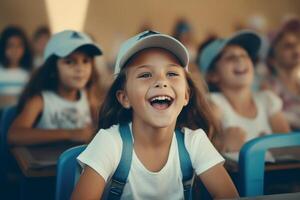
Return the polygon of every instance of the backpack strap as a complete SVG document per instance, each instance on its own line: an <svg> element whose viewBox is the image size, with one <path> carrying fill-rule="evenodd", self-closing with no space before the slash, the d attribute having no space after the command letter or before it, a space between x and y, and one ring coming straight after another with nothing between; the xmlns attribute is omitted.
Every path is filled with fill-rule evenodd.
<svg viewBox="0 0 300 200"><path fill-rule="evenodd" d="M118 200L120 199L125 185L127 181L128 175L131 167L132 157L133 147L133 143L130 129L128 124L120 124L119 129L123 144L122 150L121 159L115 172L113 176L112 175L110 190L108 195L108 199L111 200Z"/></svg>
<svg viewBox="0 0 300 200"><path fill-rule="evenodd" d="M192 193L193 175L194 177L193 169L189 154L185 146L184 139L184 135L180 130L176 129L175 131L177 142L179 155L181 171L182 173L182 181L184 193L184 199L187 200L192 199Z"/></svg>
<svg viewBox="0 0 300 200"><path fill-rule="evenodd" d="M108 197L109 200L120 200L125 185L127 181L128 175L131 167L133 147L132 135L128 124L121 124L119 127L119 131L122 139L123 145L122 150L121 159L115 172L111 179L111 183L109 192ZM179 130L175 130L179 154L180 164L182 175L182 181L184 192L184 199L187 200L191 199L191 195L193 179L193 174L194 176L192 165L189 154L185 146L184 141L184 134Z"/></svg>

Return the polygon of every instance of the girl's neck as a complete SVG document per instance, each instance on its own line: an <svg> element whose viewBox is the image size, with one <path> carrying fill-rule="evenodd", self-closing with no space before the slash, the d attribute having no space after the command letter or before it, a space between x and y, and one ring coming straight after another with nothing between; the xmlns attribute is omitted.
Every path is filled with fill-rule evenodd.
<svg viewBox="0 0 300 200"><path fill-rule="evenodd" d="M134 138L135 143L139 143L141 145L150 147L151 146L157 147L158 146L167 145L165 144L170 145L173 135L175 128L175 123L170 126L162 128L157 128L145 123L138 119L133 119L132 126L132 130Z"/></svg>
<svg viewBox="0 0 300 200"><path fill-rule="evenodd" d="M15 69L19 67L18 63L11 63L8 65L8 69Z"/></svg>
<svg viewBox="0 0 300 200"><path fill-rule="evenodd" d="M59 88L57 92L61 97L70 101L77 101L80 97L79 90L75 90Z"/></svg>
<svg viewBox="0 0 300 200"><path fill-rule="evenodd" d="M255 103L253 99L252 92L250 88L243 88L239 89L228 89L221 91L228 100L234 110L239 114L244 117L250 118L254 118L255 117L257 113L257 109Z"/></svg>

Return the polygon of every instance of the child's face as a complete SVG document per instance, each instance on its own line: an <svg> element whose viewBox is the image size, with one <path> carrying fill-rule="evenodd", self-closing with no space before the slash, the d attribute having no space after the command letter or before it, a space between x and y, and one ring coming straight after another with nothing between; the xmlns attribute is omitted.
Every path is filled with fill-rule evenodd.
<svg viewBox="0 0 300 200"><path fill-rule="evenodd" d="M172 54L165 50L157 48L152 48L141 51L130 63L127 67L127 79L125 89L117 92L117 96L120 103L126 108L133 108L133 123L140 123L144 126L149 126L157 128L169 127L171 125L175 125L178 116L184 106L187 105L189 98L188 88L184 69Z"/></svg>
<svg viewBox="0 0 300 200"><path fill-rule="evenodd" d="M228 45L223 51L220 58L216 63L216 68L213 74L213 80L218 84L220 88L225 87L230 87L235 88L247 86L251 86L254 74L253 63L246 50L236 45Z"/></svg>
<svg viewBox="0 0 300 200"><path fill-rule="evenodd" d="M286 33L282 38L277 44L275 48L275 53L273 61L275 65L276 66L286 70L291 69L295 67L300 66L300 36L292 33Z"/></svg>
<svg viewBox="0 0 300 200"><path fill-rule="evenodd" d="M74 52L67 56L68 57L58 59L57 64L59 78L60 82L59 86L64 89L73 90L82 89L85 87L91 76L92 71L93 59L89 56L84 53L80 52Z"/></svg>
<svg viewBox="0 0 300 200"><path fill-rule="evenodd" d="M45 34L41 35L39 38L38 37L35 41L33 45L34 45L34 49L36 54L40 54L42 55L46 46L46 45L49 40L49 35Z"/></svg>
<svg viewBox="0 0 300 200"><path fill-rule="evenodd" d="M24 49L24 45L21 38L17 36L13 36L9 38L6 45L5 54L8 60L10 65L19 65L19 63L23 55L25 50Z"/></svg>

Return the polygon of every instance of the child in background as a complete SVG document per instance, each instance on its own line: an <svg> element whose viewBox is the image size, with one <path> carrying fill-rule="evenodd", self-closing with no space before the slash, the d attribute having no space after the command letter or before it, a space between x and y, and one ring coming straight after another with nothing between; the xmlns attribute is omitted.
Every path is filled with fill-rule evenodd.
<svg viewBox="0 0 300 200"><path fill-rule="evenodd" d="M262 89L270 89L280 96L283 102L283 111L285 116L293 129L300 130L300 19L293 19L285 24L273 39L269 50L267 62L271 72L272 72L272 76L268 77L262 84Z"/></svg>
<svg viewBox="0 0 300 200"><path fill-rule="evenodd" d="M21 92L21 91L28 80L30 71L32 66L32 59L27 38L23 30L19 27L9 26L2 31L0 38L0 103L0 107L2 107L16 103L16 98Z"/></svg>
<svg viewBox="0 0 300 200"><path fill-rule="evenodd" d="M36 31L34 32L32 41L33 53L34 53L33 58L33 64L34 68L38 68L39 67L43 64L43 60L44 50L49 39L50 39L51 35L49 28L45 26L40 26L42 27L38 27Z"/></svg>
<svg viewBox="0 0 300 200"><path fill-rule="evenodd" d="M282 102L276 95L269 91L255 92L251 90L254 74L253 60L255 59L261 43L260 37L252 31L242 31L227 39L217 39L206 46L203 50L200 57L200 63L201 71L205 73L208 84L215 85L211 88L218 88L220 92L211 93L211 99L223 130L221 135L219 135L219 141L221 146L221 150L225 152L238 152L245 142L257 137L267 134L276 133L285 133L291 130L286 120L281 111L282 107Z"/></svg>
<svg viewBox="0 0 300 200"><path fill-rule="evenodd" d="M87 142L91 139L94 132L94 126L99 105L96 104L100 101L95 101L93 97L97 91L91 91L98 78L95 72L94 56L102 54L100 48L95 44L91 40L86 34L74 31L68 30L56 34L51 38L46 47L44 55L44 63L33 75L20 98L18 106L18 115L14 121L9 131L8 138L8 142L12 145L26 145L62 141Z"/></svg>
<svg viewBox="0 0 300 200"><path fill-rule="evenodd" d="M238 197L237 191L222 164L224 160L213 146L208 138L212 138L213 128L213 120L211 111L205 97L205 92L196 87L188 72L188 53L185 47L177 40L167 35L151 31L145 31L124 42L119 52L115 68L116 78L111 87L101 109L99 123L100 130L88 147L78 158L84 169L79 181L72 195L72 199L106 199L109 191L105 187L110 185L110 179L114 173L120 161L122 148L122 141L119 130L122 124L127 127L133 140L133 155L129 175L120 199L183 199L184 196L177 144L177 140L174 132L176 128L184 132L185 146L190 156L193 168L211 194L213 198Z"/></svg>

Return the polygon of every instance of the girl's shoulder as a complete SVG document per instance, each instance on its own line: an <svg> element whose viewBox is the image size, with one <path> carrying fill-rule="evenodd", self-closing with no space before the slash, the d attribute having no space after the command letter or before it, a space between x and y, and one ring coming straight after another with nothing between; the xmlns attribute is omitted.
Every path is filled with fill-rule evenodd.
<svg viewBox="0 0 300 200"><path fill-rule="evenodd" d="M43 110L44 105L44 101L42 97L43 96L37 95L36 95L32 97L27 100L22 110L22 113L25 114L31 114L35 113L38 114L42 112Z"/></svg>
<svg viewBox="0 0 300 200"><path fill-rule="evenodd" d="M41 95L36 95L32 97L27 100L26 105L27 106L31 106L29 107L34 106L39 107L43 107L44 101Z"/></svg>
<svg viewBox="0 0 300 200"><path fill-rule="evenodd" d="M185 145L188 147L196 145L200 143L206 143L209 139L207 135L204 130L200 128L198 129L193 130L186 127L185 126L182 130L184 134L184 137Z"/></svg>
<svg viewBox="0 0 300 200"><path fill-rule="evenodd" d="M224 161L223 157L221 156L207 136L204 130L200 128L201 129L192 130L184 127L183 131L185 135L185 144L186 148L189 153L191 161L197 175L199 175L205 171L209 169L215 165Z"/></svg>
<svg viewBox="0 0 300 200"><path fill-rule="evenodd" d="M210 93L210 98L215 104L220 105L221 103L221 105L225 102L227 102L227 100L225 96L220 92L214 92Z"/></svg>
<svg viewBox="0 0 300 200"><path fill-rule="evenodd" d="M117 146L121 146L122 145L122 141L121 137L119 133L119 125L113 125L109 128L105 129L100 129L97 133L95 137L95 141L93 142L101 142L105 141L109 143L109 141L116 144Z"/></svg>
<svg viewBox="0 0 300 200"><path fill-rule="evenodd" d="M280 100L279 96L274 92L271 90L260 90L262 91L258 91L254 93L254 97L268 104L271 100L271 102Z"/></svg>

